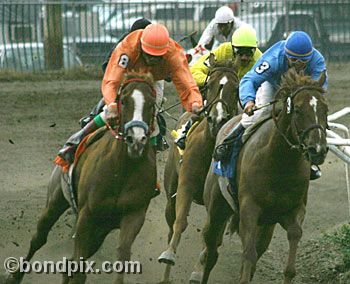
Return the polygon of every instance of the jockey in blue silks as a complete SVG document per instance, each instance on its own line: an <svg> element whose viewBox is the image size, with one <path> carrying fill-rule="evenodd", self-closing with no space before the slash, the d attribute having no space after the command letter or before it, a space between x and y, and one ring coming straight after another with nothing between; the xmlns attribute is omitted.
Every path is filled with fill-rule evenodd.
<svg viewBox="0 0 350 284"><path fill-rule="evenodd" d="M271 102L274 98L274 94L280 83L282 76L286 73L289 68L294 67L297 72L304 71L304 75L309 75L313 80L318 80L322 72L326 70L326 66L324 57L318 50L313 47L312 41L309 35L302 31L294 31L289 35L287 39L277 42L262 55L252 68L240 81L239 94L241 102L244 108L242 119L232 130L222 143L215 148L214 155L214 159L219 161L226 160L232 149L232 142L235 137L240 137L246 128L254 123L263 115L271 111L271 106L254 111L254 107L262 105ZM310 179L315 179L321 176L320 170L317 166L313 165L311 169L311 174ZM326 92L328 85L328 76L323 86Z"/></svg>

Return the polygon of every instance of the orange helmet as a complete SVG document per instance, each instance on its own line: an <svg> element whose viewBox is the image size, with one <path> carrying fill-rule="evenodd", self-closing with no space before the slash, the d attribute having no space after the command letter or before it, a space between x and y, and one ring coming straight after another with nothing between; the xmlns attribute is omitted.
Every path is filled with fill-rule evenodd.
<svg viewBox="0 0 350 284"><path fill-rule="evenodd" d="M169 44L170 36L169 38L169 33L167 29L164 25L155 23L157 24L151 24L146 27L143 32L141 38L141 44L142 50L148 54L155 56L161 56L165 54L167 52Z"/></svg>

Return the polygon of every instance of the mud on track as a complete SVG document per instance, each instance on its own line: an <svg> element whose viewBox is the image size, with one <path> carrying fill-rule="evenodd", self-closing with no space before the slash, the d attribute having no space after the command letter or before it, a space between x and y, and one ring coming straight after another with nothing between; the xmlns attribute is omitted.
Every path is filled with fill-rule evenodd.
<svg viewBox="0 0 350 284"><path fill-rule="evenodd" d="M100 98L100 81L56 81L52 82L14 82L0 83L0 193L0 284L4 276L3 260L10 256L24 256L29 246L30 239L35 230L37 221L46 200L46 188L56 152L66 139L79 127L77 123L80 117L89 112L92 107ZM301 244L301 251L308 240L313 239L334 226L349 220L343 163L330 154L322 167L323 177L319 180L311 183L306 219L304 225L304 234ZM160 282L164 267L157 263L157 257L166 248L167 228L164 217L165 197L164 193L151 202L144 227L134 243L132 260L142 261L143 269L142 275L129 275L126 279L127 283L155 283ZM199 206L193 205L187 230L183 235L177 255L177 264L173 270L173 283L186 283L201 247L201 231L205 217L205 209ZM281 283L282 275L287 249L286 235L278 226L269 249L259 262L253 283ZM48 242L35 256L33 260L61 260L63 256L70 257L73 245L70 235L74 218L67 212L59 220L49 235ZM218 263L212 273L210 283L237 283L240 265L240 242L237 236L225 236ZM329 95L330 113L350 105L349 84L348 77L350 66L331 66L329 71L330 81ZM93 258L99 263L105 260L114 261L118 234L115 230L106 239L102 247ZM25 276L23 283L60 283L61 275L44 275L34 274ZM103 274L101 275L89 275L87 283L111 283L113 275ZM299 270L295 283L312 283L306 280L311 272L302 270L303 264L297 259ZM158 155L159 175L161 181L167 152ZM177 101L172 88L167 86L168 107ZM181 108L175 108L171 112L177 117ZM340 121L350 126L350 117ZM174 123L168 118L169 128Z"/></svg>

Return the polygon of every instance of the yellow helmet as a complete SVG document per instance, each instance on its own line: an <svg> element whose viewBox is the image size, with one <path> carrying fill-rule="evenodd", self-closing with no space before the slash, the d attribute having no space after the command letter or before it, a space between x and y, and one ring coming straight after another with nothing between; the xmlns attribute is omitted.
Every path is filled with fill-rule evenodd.
<svg viewBox="0 0 350 284"><path fill-rule="evenodd" d="M235 47L257 47L257 41L256 32L254 28L252 26L248 25L244 25L240 27L233 33L232 38L232 45Z"/></svg>

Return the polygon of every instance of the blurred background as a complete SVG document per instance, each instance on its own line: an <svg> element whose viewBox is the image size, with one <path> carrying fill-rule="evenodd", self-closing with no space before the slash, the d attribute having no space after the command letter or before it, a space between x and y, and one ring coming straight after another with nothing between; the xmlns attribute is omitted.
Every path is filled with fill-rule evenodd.
<svg viewBox="0 0 350 284"><path fill-rule="evenodd" d="M39 72L47 70L66 69L82 66L95 67L99 68L105 57L121 36L128 31L133 22L137 19L143 17L166 25L172 37L178 41L195 31L194 39L198 40L203 30L214 16L217 8L223 5L227 5L233 10L235 15L256 28L259 41L259 48L263 51L277 41L286 37L291 30L304 30L310 34L316 47L323 53L328 62L342 62L350 60L350 0L334 0L330 1L320 0L270 0L260 1L238 0L234 1L208 0L175 1L149 0L128 1L122 0L0 0L0 69L22 71ZM182 40L181 44L186 49L192 48L190 40Z"/></svg>

